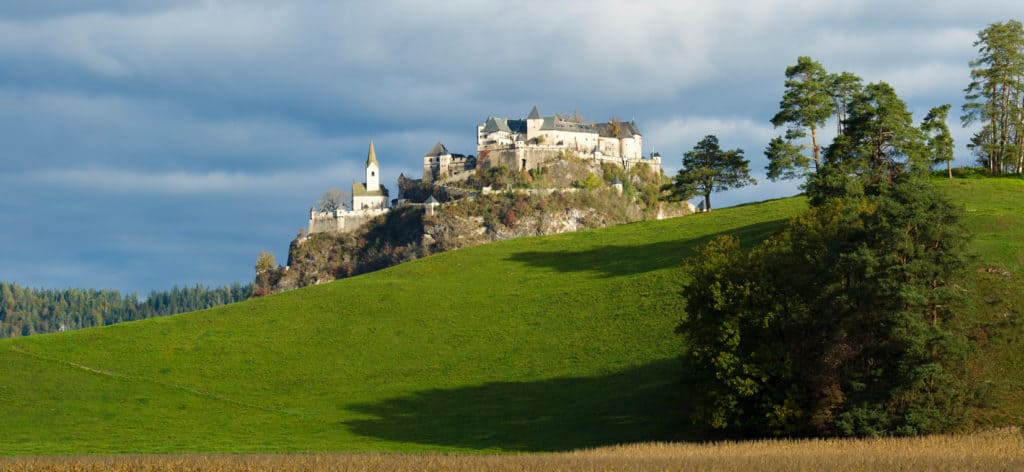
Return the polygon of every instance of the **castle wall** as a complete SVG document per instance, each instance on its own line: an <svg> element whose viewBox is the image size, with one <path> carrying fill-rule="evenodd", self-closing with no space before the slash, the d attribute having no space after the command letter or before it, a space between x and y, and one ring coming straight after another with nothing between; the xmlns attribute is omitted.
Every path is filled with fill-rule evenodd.
<svg viewBox="0 0 1024 472"><path fill-rule="evenodd" d="M530 146L526 147L507 147L495 149L487 149L486 152L482 152L477 164L482 171L497 167L504 166L513 171L519 171L540 168L545 162L556 159L562 155L565 149L554 146Z"/></svg>
<svg viewBox="0 0 1024 472"><path fill-rule="evenodd" d="M353 211L340 210L336 212L311 212L311 216L308 224L308 234L331 232L344 233L351 232L359 228L374 218L388 213L389 209L385 208L384 209Z"/></svg>

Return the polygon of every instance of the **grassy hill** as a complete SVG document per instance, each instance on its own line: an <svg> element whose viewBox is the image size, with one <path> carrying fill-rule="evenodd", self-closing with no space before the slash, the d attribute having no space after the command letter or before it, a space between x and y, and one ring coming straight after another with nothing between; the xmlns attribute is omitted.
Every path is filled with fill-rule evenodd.
<svg viewBox="0 0 1024 472"><path fill-rule="evenodd" d="M362 276L206 311L59 334L0 341L0 454L100 452L362 450L405 451L546 451L686 437L678 422L682 376L674 360L683 347L672 331L682 316L679 296L680 262L697 245L722 232L737 234L748 244L754 244L806 205L801 198L791 198L715 211L711 213L548 237L520 239L450 252ZM1024 181L1003 179L939 182L967 208L979 255L966 288L971 320L1008 322L1020 318L1024 292ZM1024 415L1024 361L1019 351L1024 342L1019 324L1009 335L985 340L989 354L977 368L983 378L1000 379L992 394L1003 406L1002 421Z"/></svg>

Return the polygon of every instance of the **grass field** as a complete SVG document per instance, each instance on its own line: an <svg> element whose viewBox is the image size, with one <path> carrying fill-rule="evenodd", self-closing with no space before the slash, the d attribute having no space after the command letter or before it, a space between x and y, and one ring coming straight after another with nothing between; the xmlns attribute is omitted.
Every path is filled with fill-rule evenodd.
<svg viewBox="0 0 1024 472"><path fill-rule="evenodd" d="M445 253L374 273L211 310L73 332L0 341L0 455L106 453L360 451L488 453L563 451L638 442L695 439L676 415L686 400L678 394L685 379L675 360L684 347L672 331L682 316L679 297L680 262L697 245L725 231L752 245L806 206L801 198L793 198L731 208L672 220L654 221L549 237L521 239ZM940 182L966 208L980 257L972 268L966 310L979 321L1016 320L1024 293L1024 180L999 179ZM977 370L989 381L1001 409L984 413L987 420L1018 425L1024 412L1024 363L1020 328L1003 337L984 340L988 354Z"/></svg>

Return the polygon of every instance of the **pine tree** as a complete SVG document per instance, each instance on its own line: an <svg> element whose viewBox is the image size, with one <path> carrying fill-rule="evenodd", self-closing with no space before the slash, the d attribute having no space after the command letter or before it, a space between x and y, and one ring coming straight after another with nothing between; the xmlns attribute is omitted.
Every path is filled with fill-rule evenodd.
<svg viewBox="0 0 1024 472"><path fill-rule="evenodd" d="M953 177L951 168L951 164L954 158L954 141L946 122L951 105L946 103L945 105L931 108L921 124L921 130L927 135L927 147L929 155L933 164L945 163L947 167L947 173L949 178Z"/></svg>
<svg viewBox="0 0 1024 472"><path fill-rule="evenodd" d="M992 174L1001 173L1007 170L1017 173L1024 171L1024 25L1014 19L1003 23L994 23L978 33L978 39L973 45L978 48L979 56L971 62L971 81L964 91L966 101L962 108L963 113L961 120L965 126L980 122L984 127L975 137L973 150L987 165Z"/></svg>
<svg viewBox="0 0 1024 472"><path fill-rule="evenodd" d="M684 200L700 195L704 197L704 207L706 211L711 211L710 194L714 192L737 188L756 183L749 173L749 160L744 158L742 148L724 151L720 148L718 138L713 135L708 135L695 145L693 149L685 153L682 161L683 167L675 177L673 183L669 185L673 199Z"/></svg>
<svg viewBox="0 0 1024 472"><path fill-rule="evenodd" d="M817 131L821 128L834 111L834 100L830 90L832 81L822 65L806 56L800 56L796 64L786 68L785 92L780 103L780 111L770 120L775 127L788 125L785 135L787 143L810 135L811 143L809 147L811 151L811 161L802 161L794 159L788 153L777 156L769 155L769 160L780 159L780 163L776 167L784 168L809 162L813 162L816 171L819 167L821 146L818 141ZM793 174L779 171L774 174L784 176Z"/></svg>

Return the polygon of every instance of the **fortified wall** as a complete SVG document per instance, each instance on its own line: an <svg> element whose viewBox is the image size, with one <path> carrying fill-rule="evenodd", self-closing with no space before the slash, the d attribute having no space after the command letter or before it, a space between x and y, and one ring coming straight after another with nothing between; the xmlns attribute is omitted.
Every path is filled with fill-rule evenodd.
<svg viewBox="0 0 1024 472"><path fill-rule="evenodd" d="M326 232L332 232L345 233L354 231L361 227L374 218L389 213L389 208L367 209L356 211L350 211L340 208L332 212L321 212L314 209L310 209L310 217L308 225L308 234L312 234Z"/></svg>

